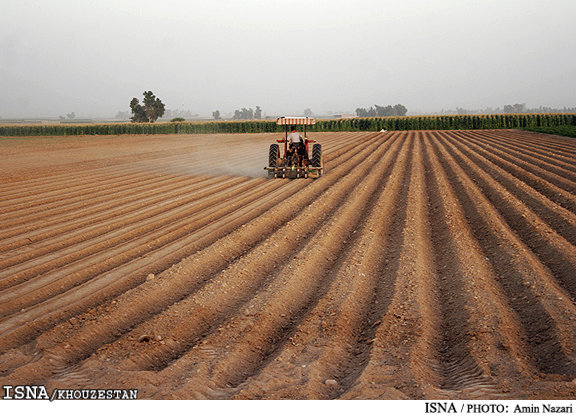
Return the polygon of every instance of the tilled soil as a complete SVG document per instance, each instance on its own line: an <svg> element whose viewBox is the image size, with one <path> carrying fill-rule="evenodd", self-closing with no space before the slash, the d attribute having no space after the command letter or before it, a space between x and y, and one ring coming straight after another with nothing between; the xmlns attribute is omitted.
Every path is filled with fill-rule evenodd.
<svg viewBox="0 0 576 415"><path fill-rule="evenodd" d="M265 179L268 147L279 134L95 137L3 139L0 144L0 384L7 385L35 384L55 388L137 388L142 398L165 399L457 399L574 399L576 393L576 140L516 131L445 131L325 133L311 134L323 146L326 174L318 179Z"/></svg>

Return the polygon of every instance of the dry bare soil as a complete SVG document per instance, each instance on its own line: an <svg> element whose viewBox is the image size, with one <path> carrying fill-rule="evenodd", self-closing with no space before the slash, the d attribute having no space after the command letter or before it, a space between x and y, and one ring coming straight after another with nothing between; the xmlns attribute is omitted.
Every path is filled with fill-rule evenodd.
<svg viewBox="0 0 576 415"><path fill-rule="evenodd" d="M576 140L518 131L320 133L313 135L324 147L326 174L317 180L265 179L267 150L278 134L0 139L0 385L41 384L51 388L138 388L140 397L190 399L467 398L575 399L576 393Z"/></svg>

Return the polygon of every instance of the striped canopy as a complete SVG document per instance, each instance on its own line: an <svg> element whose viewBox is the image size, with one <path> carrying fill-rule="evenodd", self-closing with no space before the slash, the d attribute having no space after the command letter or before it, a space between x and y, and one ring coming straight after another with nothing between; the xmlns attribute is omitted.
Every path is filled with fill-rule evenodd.
<svg viewBox="0 0 576 415"><path fill-rule="evenodd" d="M312 125L316 123L315 119L314 118L304 117L281 117L277 119L277 125Z"/></svg>

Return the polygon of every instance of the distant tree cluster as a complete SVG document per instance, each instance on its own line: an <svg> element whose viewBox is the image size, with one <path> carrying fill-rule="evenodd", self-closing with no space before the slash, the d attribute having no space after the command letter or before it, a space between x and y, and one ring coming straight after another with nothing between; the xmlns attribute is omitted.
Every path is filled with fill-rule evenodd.
<svg viewBox="0 0 576 415"><path fill-rule="evenodd" d="M495 108L489 107L482 109L469 109L457 107L455 112L453 111L446 111L442 110L441 114L451 114L455 113L460 115L473 114L497 114L506 113L510 114L531 113L576 113L576 107L571 107L556 108L541 106L534 108L527 108L526 103L517 103L515 104L508 104L503 106L503 108L499 107Z"/></svg>
<svg viewBox="0 0 576 415"><path fill-rule="evenodd" d="M220 112L221 111L217 110L213 112L212 115L215 120L220 120L221 118Z"/></svg>
<svg viewBox="0 0 576 415"><path fill-rule="evenodd" d="M194 114L189 110L177 110L167 109L164 114L161 118L171 119L172 118L183 118L188 119L192 118L197 117L200 115L198 114Z"/></svg>
<svg viewBox="0 0 576 415"><path fill-rule="evenodd" d="M525 113L527 112L526 105L527 104L522 104L504 105L504 113Z"/></svg>
<svg viewBox="0 0 576 415"><path fill-rule="evenodd" d="M262 117L262 111L260 107L256 105L256 109L255 112L252 108L246 109L248 108L243 108L240 110L235 110L233 118L235 120L242 120L261 119Z"/></svg>
<svg viewBox="0 0 576 415"><path fill-rule="evenodd" d="M66 117L60 115L59 118L62 121L67 120L65 119L72 120L76 117L76 116L75 112L72 112L67 114L66 115L67 118L64 118Z"/></svg>
<svg viewBox="0 0 576 415"><path fill-rule="evenodd" d="M133 115L131 118L132 122L147 122L152 123L164 115L165 110L165 106L160 99L155 96L152 91L145 91L144 94L143 104L142 106L137 98L133 98L130 103L130 107Z"/></svg>
<svg viewBox="0 0 576 415"><path fill-rule="evenodd" d="M375 105L374 107L366 108L358 108L355 110L358 117L374 117L397 116L404 116L407 112L407 108L401 104L397 104L393 106L389 105L387 106L383 106Z"/></svg>

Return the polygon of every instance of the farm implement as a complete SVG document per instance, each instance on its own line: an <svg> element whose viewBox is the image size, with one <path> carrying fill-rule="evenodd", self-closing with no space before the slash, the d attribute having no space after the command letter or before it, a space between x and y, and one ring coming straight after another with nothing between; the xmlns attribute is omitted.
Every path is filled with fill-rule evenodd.
<svg viewBox="0 0 576 415"><path fill-rule="evenodd" d="M269 160L268 167L263 168L268 171L268 178L319 178L323 173L323 161L321 144L313 144L310 150L310 143L314 143L317 141L306 137L306 126L315 124L315 119L307 117L281 117L277 119L277 125L285 125L285 138L276 140L278 144L271 144L269 150ZM290 125L294 131L296 125L302 125L304 134L299 145L295 145L289 142L288 130ZM283 153L281 153L279 144L284 144Z"/></svg>

